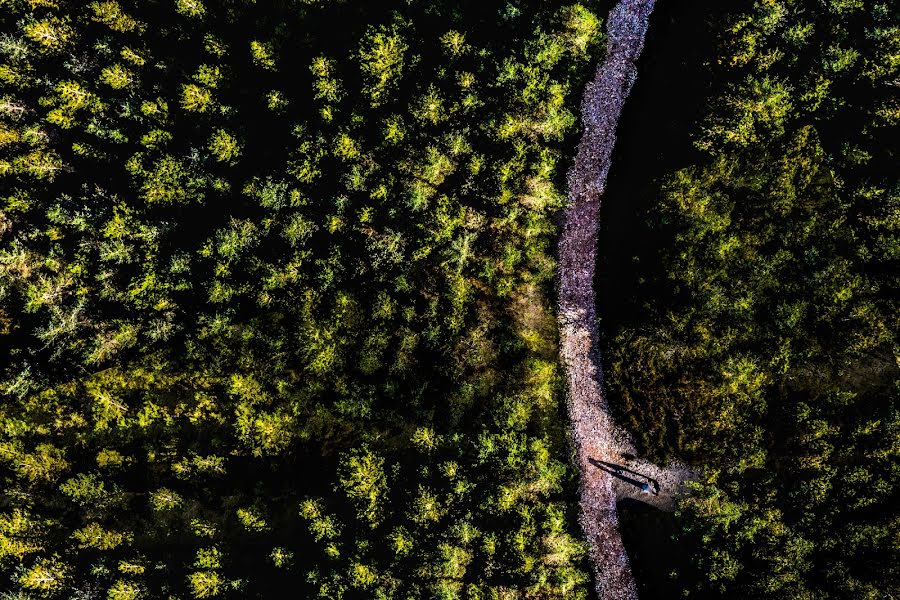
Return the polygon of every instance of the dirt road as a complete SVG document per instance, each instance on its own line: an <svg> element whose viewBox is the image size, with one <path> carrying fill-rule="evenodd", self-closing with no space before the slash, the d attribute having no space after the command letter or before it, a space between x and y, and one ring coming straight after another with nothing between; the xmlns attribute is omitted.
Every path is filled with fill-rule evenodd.
<svg viewBox="0 0 900 600"><path fill-rule="evenodd" d="M637 494L651 498L667 497L656 476L658 489L649 483L649 490L643 489L644 481L633 474L641 471L626 464L625 456L634 452L627 435L616 427L610 416L603 390L603 378L597 342L598 336L593 283L595 268L600 200L604 192L621 111L636 79L636 62L642 51L649 18L656 0L620 0L609 16L607 23L607 55L584 94L582 108L584 131L578 147L575 162L568 174L568 201L559 247L559 316L562 360L566 370L569 418L580 476L580 522L586 535L595 572L598 597L603 600L628 600L637 598L637 591L619 529L616 508L617 496L633 487Z"/></svg>

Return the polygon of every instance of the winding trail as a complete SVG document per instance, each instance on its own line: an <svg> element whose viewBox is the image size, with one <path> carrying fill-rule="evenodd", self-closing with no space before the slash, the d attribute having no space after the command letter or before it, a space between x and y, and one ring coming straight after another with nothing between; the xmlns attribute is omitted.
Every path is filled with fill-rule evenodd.
<svg viewBox="0 0 900 600"><path fill-rule="evenodd" d="M675 498L691 473L686 466L675 464L663 469L635 458L634 445L629 435L613 422L603 390L603 376L598 347L598 333L593 284L596 260L600 201L605 190L618 123L623 107L637 76L636 62L641 54L655 0L620 0L610 13L607 23L607 56L586 88L582 103L583 134L577 149L576 159L568 174L568 200L559 247L559 303L560 351L567 378L567 402L571 431L580 477L580 522L586 536L595 572L598 597L602 600L637 600L637 591L618 526L617 499L632 497L666 510L672 510ZM652 482L651 493L641 490L642 482Z"/></svg>

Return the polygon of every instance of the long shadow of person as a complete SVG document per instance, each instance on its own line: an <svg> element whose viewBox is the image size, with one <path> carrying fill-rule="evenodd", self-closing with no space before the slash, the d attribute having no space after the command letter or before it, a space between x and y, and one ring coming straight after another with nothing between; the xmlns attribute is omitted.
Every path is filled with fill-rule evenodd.
<svg viewBox="0 0 900 600"><path fill-rule="evenodd" d="M622 465L589 458L589 462L596 467L640 489L645 493L649 493L655 496L659 494L660 487L658 481L648 476L632 470Z"/></svg>

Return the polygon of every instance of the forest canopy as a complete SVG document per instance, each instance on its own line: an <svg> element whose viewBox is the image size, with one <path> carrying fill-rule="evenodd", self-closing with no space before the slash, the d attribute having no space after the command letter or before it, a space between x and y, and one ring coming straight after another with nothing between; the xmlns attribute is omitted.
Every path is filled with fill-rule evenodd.
<svg viewBox="0 0 900 600"><path fill-rule="evenodd" d="M653 239L654 253L635 249L627 309L605 314L607 334L604 340L611 403L641 440L645 451L662 459L677 455L705 468L678 516L682 540L696 551L674 586L694 597L786 598L892 598L900 584L900 460L900 348L898 334L900 255L900 11L895 3L791 0L736 4L716 10L706 23L713 27L718 55L704 57L705 104L700 117L689 129L694 154L645 188L640 239Z"/></svg>
<svg viewBox="0 0 900 600"><path fill-rule="evenodd" d="M583 597L587 578L571 500L574 487L567 459L551 303L553 215L563 202L561 183L583 81L602 52L601 17L585 5L542 2L260 2L195 0L103 1L10 0L2 3L0 130L0 332L2 336L0 427L0 586L17 598L270 597L288 588L299 597L485 598L512 593L538 597Z"/></svg>
<svg viewBox="0 0 900 600"><path fill-rule="evenodd" d="M613 2L528 0L0 0L0 600L190 598L299 598L579 599L591 596L587 548L577 521L578 485L567 429L554 300L559 213L566 203L565 175L578 140L580 95L605 51L604 20ZM601 235L616 239L599 308L606 387L614 414L652 460L686 460L697 475L673 518L678 567L642 590L665 588L665 598L892 598L900 586L900 347L897 336L900 259L900 10L894 0L700 0L657 4L647 53L693 52L697 77L654 95L650 122L666 122L681 96L695 99L677 156L664 155L662 127L644 140L650 162L633 167L625 127L611 173L637 174L602 200L640 213L629 223L601 214ZM671 49L653 43L654 33L685 9L694 20Z"/></svg>

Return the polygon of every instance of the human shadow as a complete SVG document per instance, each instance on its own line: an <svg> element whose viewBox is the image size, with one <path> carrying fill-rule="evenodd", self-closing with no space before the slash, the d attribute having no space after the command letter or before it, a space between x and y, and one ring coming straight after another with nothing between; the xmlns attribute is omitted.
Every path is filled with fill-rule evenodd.
<svg viewBox="0 0 900 600"><path fill-rule="evenodd" d="M648 476L632 470L622 465L589 458L589 462L596 467L610 474L619 479L637 487L646 493L649 493L655 496L659 496L660 487L658 481Z"/></svg>

